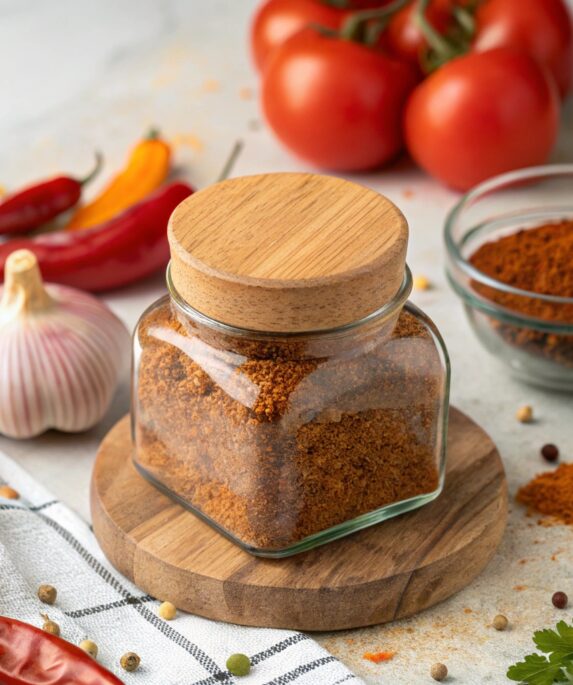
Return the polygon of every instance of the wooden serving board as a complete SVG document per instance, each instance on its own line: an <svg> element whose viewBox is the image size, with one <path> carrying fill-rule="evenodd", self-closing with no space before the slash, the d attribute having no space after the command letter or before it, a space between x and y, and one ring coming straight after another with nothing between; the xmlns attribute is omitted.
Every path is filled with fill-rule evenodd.
<svg viewBox="0 0 573 685"><path fill-rule="evenodd" d="M123 419L107 435L100 448L92 477L91 500L94 531L105 553L114 566L148 594L174 603L176 607L208 618L247 625L316 631L343 629L386 622L412 615L441 601L469 584L482 570L493 555L503 535L507 513L507 491L505 475L497 449L486 433L460 411L451 409L446 483L442 496L426 506L311 551L283 559L261 559L244 552L190 512L163 495L136 472L131 461L131 444L128 418Z"/></svg>

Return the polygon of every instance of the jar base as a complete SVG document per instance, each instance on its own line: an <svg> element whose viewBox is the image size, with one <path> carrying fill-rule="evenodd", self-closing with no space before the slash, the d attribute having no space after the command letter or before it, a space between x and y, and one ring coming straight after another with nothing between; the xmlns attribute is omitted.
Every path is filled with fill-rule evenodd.
<svg viewBox="0 0 573 685"><path fill-rule="evenodd" d="M259 548L248 544L237 537L199 509L193 506L186 500L159 481L149 472L134 460L131 461L138 473L162 493L209 525L216 531L245 551L258 557L279 559L295 555L315 548L400 515L419 508L431 502L441 494L444 484L444 475L440 478L438 486L434 491L389 504L372 511L308 536L285 548L271 549Z"/></svg>
<svg viewBox="0 0 573 685"><path fill-rule="evenodd" d="M457 410L451 409L448 439L448 455L445 485L441 495L423 507L304 554L281 559L265 559L252 556L161 493L134 469L131 458L132 449L128 419L121 421L103 441L96 460L92 480L92 516L95 534L106 556L117 569L151 596L166 596L182 610L213 619L246 625L310 631L346 629L386 622L410 616L440 602L469 584L487 564L502 538L506 520L507 484L498 451L486 432Z"/></svg>

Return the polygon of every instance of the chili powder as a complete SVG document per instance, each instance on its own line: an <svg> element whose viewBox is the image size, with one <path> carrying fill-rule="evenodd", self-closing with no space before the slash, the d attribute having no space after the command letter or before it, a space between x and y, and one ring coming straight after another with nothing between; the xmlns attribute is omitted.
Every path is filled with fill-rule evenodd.
<svg viewBox="0 0 573 685"><path fill-rule="evenodd" d="M469 260L476 269L498 281L524 291L573 299L573 219L557 222L521 230L484 244L475 251ZM506 341L523 348L532 353L569 367L573 366L573 336L545 332L534 328L503 323L492 319L491 323ZM488 299L514 312L546 321L573 324L573 304L546 300L507 292L474 282L475 290Z"/></svg>
<svg viewBox="0 0 573 685"><path fill-rule="evenodd" d="M561 465L554 470L540 474L534 478L531 482L520 488L517 494L517 500L532 510L554 518L563 523L573 525L573 463L566 463Z"/></svg>
<svg viewBox="0 0 573 685"><path fill-rule="evenodd" d="M141 352L136 393L136 463L152 481L159 483L241 542L260 549L278 549L393 502L436 491L440 483L435 448L441 443L441 410L444 390L441 360L428 330L407 309L387 325L385 335L378 330L353 335L345 343L338 340L322 343L286 338L275 341L239 339L188 321L166 300L142 318L137 334Z"/></svg>

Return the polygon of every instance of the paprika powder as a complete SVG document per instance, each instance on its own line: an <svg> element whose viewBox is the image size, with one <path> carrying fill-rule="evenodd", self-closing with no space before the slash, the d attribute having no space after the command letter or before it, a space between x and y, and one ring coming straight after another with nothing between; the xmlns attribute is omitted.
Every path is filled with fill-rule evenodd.
<svg viewBox="0 0 573 685"><path fill-rule="evenodd" d="M484 284L474 282L474 289L484 297L509 310L538 320L558 323L573 324L573 220L564 220L521 230L483 244L468 258L471 265L487 276L520 290L523 294L501 290ZM492 319L491 324L507 342L525 349L532 354L543 357L568 367L573 367L573 335L547 332L536 326L518 326ZM552 295L554 299L543 297ZM558 298L570 298L562 301Z"/></svg>
<svg viewBox="0 0 573 685"><path fill-rule="evenodd" d="M517 494L517 500L529 509L554 518L563 523L573 525L573 463L563 463L554 470L540 474L534 478L531 482L520 488Z"/></svg>

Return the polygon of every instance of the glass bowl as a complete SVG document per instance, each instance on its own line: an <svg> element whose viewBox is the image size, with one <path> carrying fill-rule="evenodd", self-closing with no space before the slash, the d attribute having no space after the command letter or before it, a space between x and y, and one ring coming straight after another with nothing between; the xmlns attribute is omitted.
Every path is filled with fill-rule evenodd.
<svg viewBox="0 0 573 685"><path fill-rule="evenodd" d="M446 218L445 239L447 255L446 272L451 285L462 301L471 326L484 347L509 368L514 375L527 382L549 388L573 392L573 298L548 295L522 290L494 279L474 267L468 259L483 243L492 241L523 228L529 228L566 219L573 220L573 163L529 168L501 175L479 185L463 196ZM509 296L523 298L523 304L533 305L532 310L551 309L551 319L540 318L510 309L500 303Z"/></svg>

